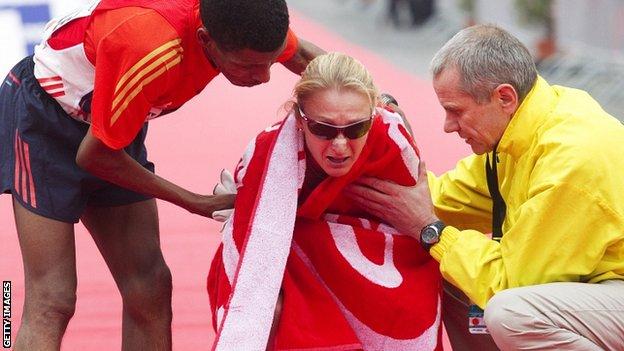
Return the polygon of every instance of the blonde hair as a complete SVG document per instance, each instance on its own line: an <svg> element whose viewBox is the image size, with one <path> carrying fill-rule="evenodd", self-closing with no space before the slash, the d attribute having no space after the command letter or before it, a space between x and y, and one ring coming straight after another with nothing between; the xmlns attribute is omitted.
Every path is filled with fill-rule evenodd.
<svg viewBox="0 0 624 351"><path fill-rule="evenodd" d="M374 83L371 75L361 62L343 53L336 52L332 52L318 56L310 62L293 90L294 99L299 106L302 106L307 98L316 92L328 89L349 89L355 92L361 93L367 96L371 105L372 112L377 102L378 91Z"/></svg>

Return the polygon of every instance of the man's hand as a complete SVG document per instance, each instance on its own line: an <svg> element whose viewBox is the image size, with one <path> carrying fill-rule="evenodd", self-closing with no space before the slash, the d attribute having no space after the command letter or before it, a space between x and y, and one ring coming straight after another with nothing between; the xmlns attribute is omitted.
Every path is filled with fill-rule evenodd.
<svg viewBox="0 0 624 351"><path fill-rule="evenodd" d="M411 236L419 240L421 228L438 220L435 215L427 180L426 167L422 161L419 166L419 174L417 184L411 187L398 185L392 182L375 178L363 177L356 182L346 188L346 194L363 209L372 215L391 225L400 232Z"/></svg>
<svg viewBox="0 0 624 351"><path fill-rule="evenodd" d="M200 215L206 217L213 218L213 212L233 208L236 194L223 194L221 195L195 195L192 201L187 204L186 209L192 213Z"/></svg>

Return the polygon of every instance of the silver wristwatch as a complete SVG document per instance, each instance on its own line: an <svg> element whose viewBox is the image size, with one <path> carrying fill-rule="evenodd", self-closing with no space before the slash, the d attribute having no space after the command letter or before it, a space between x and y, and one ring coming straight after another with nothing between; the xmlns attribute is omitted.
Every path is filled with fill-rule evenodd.
<svg viewBox="0 0 624 351"><path fill-rule="evenodd" d="M428 252L432 246L439 242L443 229L447 226L443 222L438 220L438 221L432 223L426 226L421 230L420 237L420 241L423 248Z"/></svg>
<svg viewBox="0 0 624 351"><path fill-rule="evenodd" d="M391 95L387 93L382 93L379 98L381 103L385 105L393 104L396 106L398 106L399 105L396 99Z"/></svg>

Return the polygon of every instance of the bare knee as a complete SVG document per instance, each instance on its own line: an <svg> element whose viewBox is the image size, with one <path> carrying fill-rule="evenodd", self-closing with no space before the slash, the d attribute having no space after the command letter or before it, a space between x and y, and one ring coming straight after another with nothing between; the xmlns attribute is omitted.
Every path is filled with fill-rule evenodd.
<svg viewBox="0 0 624 351"><path fill-rule="evenodd" d="M138 321L148 322L156 319L171 318L171 303L172 281L171 273L164 261L160 261L147 271L140 274L136 274L128 278L127 281L121 284L121 292L125 311L134 319Z"/></svg>
<svg viewBox="0 0 624 351"><path fill-rule="evenodd" d="M42 286L38 287L32 287L26 294L24 309L24 318L27 323L32 323L39 324L46 327L66 326L75 313L76 297L75 289L67 288L67 289L51 286Z"/></svg>

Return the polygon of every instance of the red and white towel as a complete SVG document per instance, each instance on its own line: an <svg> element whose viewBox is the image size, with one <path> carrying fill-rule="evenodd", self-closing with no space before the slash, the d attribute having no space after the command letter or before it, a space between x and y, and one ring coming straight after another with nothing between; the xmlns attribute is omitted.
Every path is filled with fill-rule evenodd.
<svg viewBox="0 0 624 351"><path fill-rule="evenodd" d="M378 177L406 185L415 184L419 160L416 149L398 114L379 109L361 155L347 175L336 178L328 178L315 188L303 203L298 204L298 196L303 184L306 166L303 136L297 129L295 116L291 114L283 121L259 134L247 149L235 173L238 189L235 210L223 230L223 241L214 258L208 279L208 287L216 335L213 350L266 350L277 300L281 290L283 303L273 350L441 350L440 303L441 280L437 264L420 246L417 241L372 218L354 205L341 193L344 187L363 175Z"/></svg>

